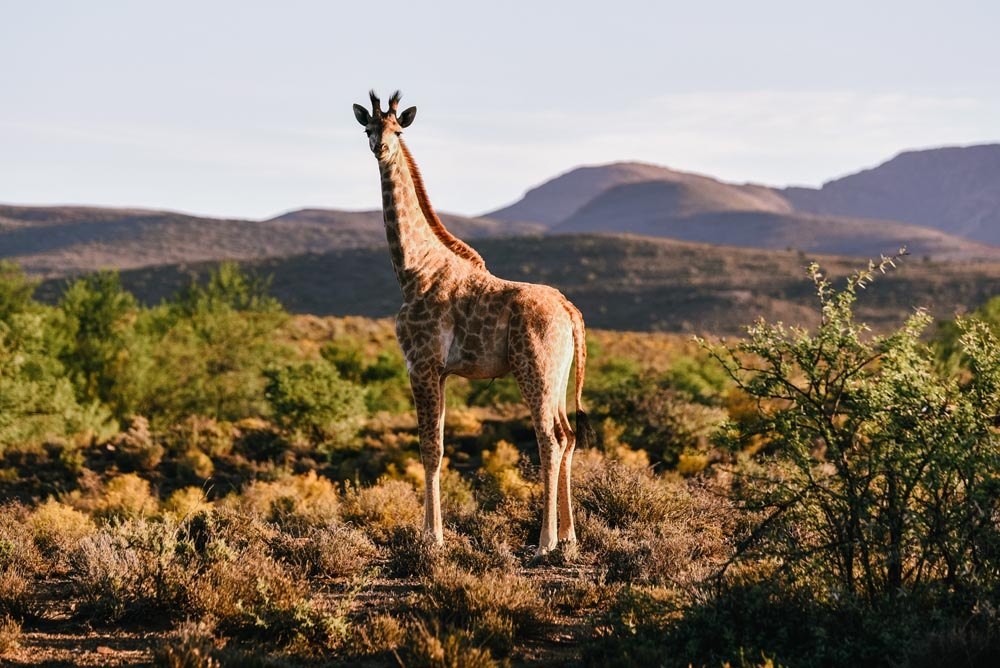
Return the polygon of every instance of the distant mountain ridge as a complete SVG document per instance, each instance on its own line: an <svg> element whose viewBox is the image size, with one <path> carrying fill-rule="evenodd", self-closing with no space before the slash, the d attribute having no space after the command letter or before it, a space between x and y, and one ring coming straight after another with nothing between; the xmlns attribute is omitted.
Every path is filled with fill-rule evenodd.
<svg viewBox="0 0 1000 668"><path fill-rule="evenodd" d="M479 218L440 214L450 232L464 239L574 233L631 234L751 248L873 257L906 246L912 254L942 260L1000 259L1000 144L907 151L880 165L824 184L821 188L775 188L753 184L735 184L647 163L623 162L575 168L529 190L521 200ZM33 274L64 276L104 268L123 269L194 262L285 257L363 247L385 247L381 212L302 209L264 220L218 219L164 211L61 206L43 207L0 205L0 257L17 261Z"/></svg>
<svg viewBox="0 0 1000 668"><path fill-rule="evenodd" d="M700 212L707 205L724 210L765 210L784 213L791 212L791 205L779 194L765 186L727 184L712 178L641 162L617 162L612 164L587 166L575 168L529 190L522 199L511 205L486 214L487 217L508 222L525 221L537 222L553 228L569 219L594 198L619 187L647 183L672 183L678 185L679 199L686 199L689 207L698 207ZM689 191L686 198L681 195L684 189Z"/></svg>
<svg viewBox="0 0 1000 668"><path fill-rule="evenodd" d="M49 276L64 276L106 268L119 269L220 260L246 260L297 255L302 253L375 246L386 243L381 211L344 211L320 209L302 209L262 221L208 218L164 211L91 207L35 207L0 205L0 257L14 260L33 273ZM539 233L543 226L527 223L506 223L484 219L441 214L446 226L460 236L475 239L484 237Z"/></svg>
<svg viewBox="0 0 1000 668"><path fill-rule="evenodd" d="M763 248L793 248L815 252L875 255L905 246L915 254L958 259L1000 257L1000 229L1000 144L905 152L875 168L829 182L821 188L773 188L752 184L730 184L708 177L642 163L626 162L576 168L529 190L521 200L485 215L499 220L540 222L556 233L593 232L624 232L692 241Z"/></svg>
<svg viewBox="0 0 1000 668"><path fill-rule="evenodd" d="M820 189L802 188L786 188L782 192L797 210L826 214L892 219L930 227L969 239L992 244L1000 244L1000 144L983 144L963 147L951 147L903 152L876 167L827 182Z"/></svg>

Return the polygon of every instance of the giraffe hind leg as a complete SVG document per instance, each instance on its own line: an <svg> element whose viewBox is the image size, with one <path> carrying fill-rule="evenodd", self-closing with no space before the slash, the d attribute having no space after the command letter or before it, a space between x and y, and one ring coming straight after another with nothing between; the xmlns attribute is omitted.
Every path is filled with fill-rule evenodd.
<svg viewBox="0 0 1000 668"><path fill-rule="evenodd" d="M558 541L576 542L576 537L572 506L571 480L573 455L576 439L567 414L567 397L566 388L569 381L574 355L573 346L564 347L557 366L558 372L555 384L550 390L555 408L554 427L562 455L559 462L557 491L558 497Z"/></svg>
<svg viewBox="0 0 1000 668"><path fill-rule="evenodd" d="M558 412L559 440L562 445L562 456L559 467L558 480L558 540L573 543L577 541L572 506L571 482L573 453L575 448L575 435L572 430L563 404Z"/></svg>

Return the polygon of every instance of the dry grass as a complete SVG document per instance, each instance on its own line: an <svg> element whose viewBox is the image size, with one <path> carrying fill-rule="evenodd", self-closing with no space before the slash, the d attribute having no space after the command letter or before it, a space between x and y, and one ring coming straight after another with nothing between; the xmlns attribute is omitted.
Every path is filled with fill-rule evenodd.
<svg viewBox="0 0 1000 668"><path fill-rule="evenodd" d="M6 657L20 647L22 638L22 624L9 615L3 615L0 619L0 658Z"/></svg>
<svg viewBox="0 0 1000 668"><path fill-rule="evenodd" d="M164 640L154 653L153 664L156 668L219 668L222 664L215 655L216 651L214 635L212 626L203 622L189 622L179 625L175 635Z"/></svg>

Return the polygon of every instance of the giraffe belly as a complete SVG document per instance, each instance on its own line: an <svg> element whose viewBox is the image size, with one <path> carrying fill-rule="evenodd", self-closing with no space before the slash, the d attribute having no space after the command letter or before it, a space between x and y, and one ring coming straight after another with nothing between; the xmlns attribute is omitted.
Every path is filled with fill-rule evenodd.
<svg viewBox="0 0 1000 668"><path fill-rule="evenodd" d="M448 349L445 368L446 373L474 379L496 378L507 375L510 370L505 342L490 342L485 345L479 340L464 340L453 336Z"/></svg>

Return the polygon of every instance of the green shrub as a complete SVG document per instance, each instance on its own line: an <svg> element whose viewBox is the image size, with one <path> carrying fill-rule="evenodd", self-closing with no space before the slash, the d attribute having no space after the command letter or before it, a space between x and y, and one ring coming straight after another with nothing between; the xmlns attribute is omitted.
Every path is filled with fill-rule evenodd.
<svg viewBox="0 0 1000 668"><path fill-rule="evenodd" d="M633 448L642 449L670 468L677 465L682 454L691 451L706 451L710 445L710 436L727 416L722 408L692 400L688 393L672 387L670 379L651 380L634 378L605 392L596 407L595 416L611 418L620 424L622 429L618 437Z"/></svg>
<svg viewBox="0 0 1000 668"><path fill-rule="evenodd" d="M357 341L338 340L325 345L320 352L322 357L336 368L343 379L364 387L366 408L369 413L384 411L396 413L412 410L412 395L410 389L408 376L402 355L397 346L379 351L373 359L366 355Z"/></svg>
<svg viewBox="0 0 1000 668"><path fill-rule="evenodd" d="M846 595L862 595L873 601L900 591L942 582L945 587L974 591L997 586L1000 572L1000 542L994 518L1000 510L1000 491L995 472L1000 469L1000 441L993 422L1000 411L1000 346L986 325L963 321L960 343L971 374L965 382L941 374L930 347L920 338L931 318L920 310L890 336L872 336L852 317L857 288L865 287L892 259L851 275L844 289L836 292L815 264L811 268L823 318L814 332L761 322L750 328L745 342L716 352L740 390L759 402L757 420L731 424L721 440L737 451L750 440L763 438L764 452L737 470L737 491L742 504L763 518L741 549L741 556L778 558L819 587L832 587Z"/></svg>
<svg viewBox="0 0 1000 668"><path fill-rule="evenodd" d="M35 307L32 298L37 286L37 281L32 279L16 264L4 259L0 259L0 322L9 320L15 314L30 310Z"/></svg>
<svg viewBox="0 0 1000 668"><path fill-rule="evenodd" d="M278 331L287 316L277 303L265 294L266 282L241 273L236 265L225 263L210 275L205 286L194 279L190 286L173 300L139 312L128 344L120 380L113 402L119 414L136 413L149 416L155 425L163 426L193 415L231 421L266 414L263 369L289 360L290 352L279 340Z"/></svg>
<svg viewBox="0 0 1000 668"><path fill-rule="evenodd" d="M64 344L59 338L64 334L60 316L52 309L39 307L28 311L15 313L0 321L0 452L12 445L37 444L44 440L85 435L102 439L116 430L108 411L96 401L78 401L71 379L57 354Z"/></svg>
<svg viewBox="0 0 1000 668"><path fill-rule="evenodd" d="M304 433L312 442L321 443L328 441L342 442L351 438L356 432L361 420L365 414L363 389L341 378L335 367L324 360L314 361L265 370L266 383L265 394L275 417L286 428Z"/></svg>

